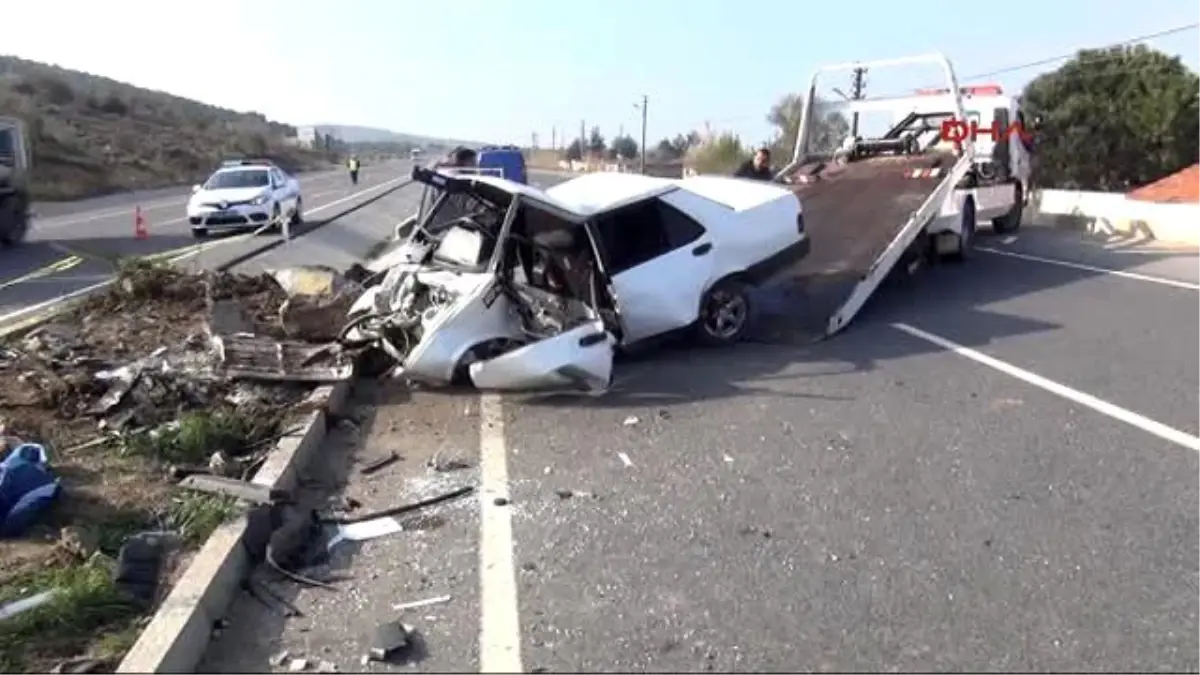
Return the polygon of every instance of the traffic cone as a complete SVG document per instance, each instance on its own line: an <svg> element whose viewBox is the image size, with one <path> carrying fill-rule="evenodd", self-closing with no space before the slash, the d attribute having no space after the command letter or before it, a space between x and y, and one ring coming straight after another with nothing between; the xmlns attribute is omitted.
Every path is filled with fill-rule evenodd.
<svg viewBox="0 0 1200 675"><path fill-rule="evenodd" d="M135 207L135 238L141 240L148 239L149 235L144 218L139 205Z"/></svg>

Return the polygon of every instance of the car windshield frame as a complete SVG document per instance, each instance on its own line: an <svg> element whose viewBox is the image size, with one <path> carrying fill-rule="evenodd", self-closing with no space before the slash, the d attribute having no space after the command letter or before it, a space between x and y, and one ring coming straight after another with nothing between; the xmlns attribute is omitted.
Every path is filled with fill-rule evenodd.
<svg viewBox="0 0 1200 675"><path fill-rule="evenodd" d="M493 268L502 248L501 241L506 225L511 219L519 200L513 199L507 207L502 207L471 191L454 192L441 190L428 186L429 190L438 193L430 210L418 220L408 240L413 241L427 240L432 246L431 254L435 253L445 234L464 220L468 220L475 226L462 228L479 233L485 238L489 237L494 240L492 251L486 260L472 266L452 263L445 260L431 258L431 262L440 268L461 272L482 272ZM454 197L462 198L470 204L466 209L454 208L462 202L455 202ZM486 210L494 222L487 225L480 220ZM456 213L446 214L446 208L453 208ZM437 220L444 215L449 215L443 220Z"/></svg>
<svg viewBox="0 0 1200 675"><path fill-rule="evenodd" d="M241 169L219 171L213 174L204 185L202 189L209 190L258 188L262 189L270 187L271 183L270 169L266 168L245 168ZM262 183L250 183L242 176L251 176L256 175L261 176ZM239 179L227 180L222 184L218 183L224 178L230 178L235 176Z"/></svg>

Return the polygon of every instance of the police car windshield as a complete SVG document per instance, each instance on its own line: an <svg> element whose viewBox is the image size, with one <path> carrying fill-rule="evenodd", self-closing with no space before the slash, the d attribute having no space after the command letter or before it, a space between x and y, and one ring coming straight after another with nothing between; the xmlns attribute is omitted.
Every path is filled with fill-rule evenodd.
<svg viewBox="0 0 1200 675"><path fill-rule="evenodd" d="M269 184L268 171L260 170L237 170L221 171L213 175L205 185L205 189L211 190L218 189L265 187Z"/></svg>

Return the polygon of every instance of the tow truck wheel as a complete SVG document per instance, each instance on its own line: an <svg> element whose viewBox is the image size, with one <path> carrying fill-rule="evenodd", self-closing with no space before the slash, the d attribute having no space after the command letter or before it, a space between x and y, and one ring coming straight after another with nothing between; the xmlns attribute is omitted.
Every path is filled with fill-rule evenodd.
<svg viewBox="0 0 1200 675"><path fill-rule="evenodd" d="M1010 234L1016 232L1020 227L1022 219L1024 203L1024 196L1023 189L1020 183L1014 183L1013 203L1010 211L1000 218L993 219L992 224L994 233L999 234Z"/></svg>
<svg viewBox="0 0 1200 675"><path fill-rule="evenodd" d="M961 227L958 237L958 243L957 250L944 256L944 259L950 262L962 262L970 258L973 251L976 227L977 214L975 202L969 196L963 204Z"/></svg>
<svg viewBox="0 0 1200 675"><path fill-rule="evenodd" d="M701 301L699 318L696 327L696 333L699 343L708 346L726 346L739 341L744 337L751 324L752 306L749 286L734 279L725 279L714 285L704 296Z"/></svg>

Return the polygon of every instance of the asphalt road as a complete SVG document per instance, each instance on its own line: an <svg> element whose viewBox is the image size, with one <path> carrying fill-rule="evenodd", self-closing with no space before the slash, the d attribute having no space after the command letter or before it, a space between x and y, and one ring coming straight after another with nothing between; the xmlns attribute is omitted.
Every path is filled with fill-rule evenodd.
<svg viewBox="0 0 1200 675"><path fill-rule="evenodd" d="M112 204L118 197L106 198L104 206L96 206L96 200L73 204L71 213L36 220L26 243L17 249L0 251L0 326L22 319L34 308L111 279L116 258L155 255L212 266L243 256L264 243L281 239L279 234L217 234L199 244L192 236L184 214L186 195L177 191L172 196L141 203L150 238L142 240L134 238L134 203ZM411 164L406 161L366 168L357 186L352 186L343 171L301 176L307 223L294 233L301 236L360 213L362 206L398 184L406 183Z"/></svg>
<svg viewBox="0 0 1200 675"><path fill-rule="evenodd" d="M293 592L307 617L283 620L241 597L199 671L266 672L278 652L351 670L436 672L853 671L1198 672L1198 541L1200 490L1200 314L1196 250L1131 249L1085 241L1075 234L1031 229L1014 238L991 239L970 265L932 269L916 282L882 291L848 330L832 340L808 345L746 344L726 350L664 349L619 364L614 391L599 399L402 390L396 385L365 385L358 395L357 424L341 425L309 479L315 491L334 487L364 503L360 512L410 502L462 484L480 485L480 494L405 519L403 532L335 549L333 566L352 576L339 594L318 589ZM374 625L399 618L419 631L409 664L359 666ZM368 477L355 468L394 450L404 460ZM469 468L438 473L425 466L432 458L463 460ZM446 595L450 600L405 612L394 605Z"/></svg>

